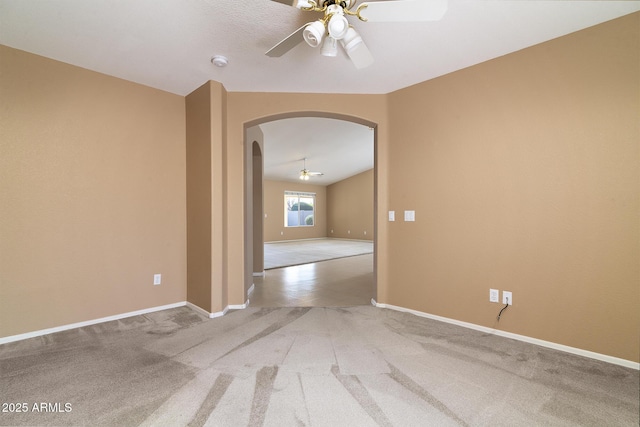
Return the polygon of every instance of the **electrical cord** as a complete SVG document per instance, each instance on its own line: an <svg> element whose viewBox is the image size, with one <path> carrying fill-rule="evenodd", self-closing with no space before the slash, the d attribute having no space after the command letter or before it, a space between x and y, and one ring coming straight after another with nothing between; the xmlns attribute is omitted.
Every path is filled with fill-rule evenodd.
<svg viewBox="0 0 640 427"><path fill-rule="evenodd" d="M504 310L508 308L509 304L508 297L507 299L507 303L500 311L497 317L497 321L499 321L502 313Z"/></svg>

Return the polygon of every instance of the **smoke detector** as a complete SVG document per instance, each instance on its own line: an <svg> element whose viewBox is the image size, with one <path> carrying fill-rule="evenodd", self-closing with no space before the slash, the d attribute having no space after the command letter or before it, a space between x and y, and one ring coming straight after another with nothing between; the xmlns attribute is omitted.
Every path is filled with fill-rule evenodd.
<svg viewBox="0 0 640 427"><path fill-rule="evenodd" d="M212 57L211 61L215 66L220 67L225 67L228 63L228 59L224 56L220 55L216 55Z"/></svg>

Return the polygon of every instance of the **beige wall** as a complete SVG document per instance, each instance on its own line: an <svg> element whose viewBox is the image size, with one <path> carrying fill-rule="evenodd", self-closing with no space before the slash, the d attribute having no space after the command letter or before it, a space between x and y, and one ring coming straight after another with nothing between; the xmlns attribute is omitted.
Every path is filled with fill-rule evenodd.
<svg viewBox="0 0 640 427"><path fill-rule="evenodd" d="M394 222L389 225L389 276L394 284L389 289L387 303L635 361L639 360L640 293L639 170L640 14L635 14L390 94L389 207L394 210L416 209L416 223ZM488 301L489 288L512 291L514 303L495 324L500 305Z"/></svg>
<svg viewBox="0 0 640 427"><path fill-rule="evenodd" d="M185 220L185 109L182 97L78 68L0 45L0 336L8 336L185 300L186 253ZM154 273L162 273L162 285L153 287Z"/></svg>
<svg viewBox="0 0 640 427"><path fill-rule="evenodd" d="M331 185L327 186L327 237L366 240L373 240L374 234L374 170L371 169Z"/></svg>
<svg viewBox="0 0 640 427"><path fill-rule="evenodd" d="M226 187L225 177L226 171L224 142L226 138L225 112L226 108L226 92L220 83L211 81L201 86L186 97L187 205L187 301L211 313L221 312L227 307L226 260L226 213L225 209Z"/></svg>
<svg viewBox="0 0 640 427"><path fill-rule="evenodd" d="M376 127L375 225L377 301L392 304L639 362L640 240L639 162L640 14L635 14L387 95L228 93L218 83L210 85L212 245L212 306L246 302L245 237L245 129L265 121L294 116L338 116ZM186 236L185 99L0 46L0 149L0 335L10 335L183 300L186 296ZM488 303L488 288L514 291L514 305L495 323L499 305ZM386 211L416 209L416 223L386 222ZM153 273L163 273L163 285L150 285Z"/></svg>
<svg viewBox="0 0 640 427"><path fill-rule="evenodd" d="M186 151L187 167L186 171L187 199L187 300L191 303L208 311L212 310L211 303L212 291L211 287L212 261L212 232L211 151L211 120L210 85L207 83L191 93L185 98L186 110Z"/></svg>
<svg viewBox="0 0 640 427"><path fill-rule="evenodd" d="M264 164L263 154L264 138L262 131L259 126L255 126L247 130L246 139L249 143L246 144L246 158L252 162L245 164L246 182L247 185L246 204L248 212L252 221L246 221L246 236L248 240L251 235L253 248L248 247L247 258L251 258L251 263L248 263L245 267L246 274L253 276L254 273L262 275L264 271L264 232L263 228L264 208L263 170ZM245 283L250 286L254 284L251 279L251 283ZM248 287L244 290L248 291Z"/></svg>
<svg viewBox="0 0 640 427"><path fill-rule="evenodd" d="M364 125L375 127L377 169L379 174L386 177L387 139L388 126L386 95L306 94L290 93L252 93L230 92L228 96L227 113L227 128L228 134L226 155L228 171L227 180L228 244L229 304L243 304L246 299L245 272L243 266L246 242L244 234L243 220L244 216L236 214L243 211L244 197L242 193L244 178L245 129L267 121L299 116L310 116L333 117L351 120ZM379 247L375 257L384 260L387 252L386 243L386 223L378 222L377 227ZM377 270L376 284L378 288L378 297L385 295L386 272L382 263L376 266ZM377 179L376 194L378 204L386 205L386 179Z"/></svg>
<svg viewBox="0 0 640 427"><path fill-rule="evenodd" d="M326 231L327 223L327 208L326 187L321 185L305 184L280 181L264 180L264 212L266 216L264 219L264 242L270 242L288 240L319 238L327 237ZM316 203L314 215L315 226L310 227L284 227L284 191L296 191L316 193Z"/></svg>

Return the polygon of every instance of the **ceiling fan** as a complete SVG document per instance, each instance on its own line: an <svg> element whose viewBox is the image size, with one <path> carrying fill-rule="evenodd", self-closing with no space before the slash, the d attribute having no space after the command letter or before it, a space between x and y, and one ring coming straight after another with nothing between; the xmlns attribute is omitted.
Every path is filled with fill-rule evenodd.
<svg viewBox="0 0 640 427"><path fill-rule="evenodd" d="M447 9L447 0L407 0L363 2L356 7L357 0L271 0L277 2L293 6L301 10L324 13L324 17L316 21L307 23L266 52L267 57L280 57L303 41L312 47L321 46L321 52L323 56L333 57L337 56L337 44L340 43L357 69L365 68L373 63L373 57L362 38L347 20L347 16L355 16L360 20L366 22L416 22L441 20Z"/></svg>
<svg viewBox="0 0 640 427"><path fill-rule="evenodd" d="M303 168L300 172L299 179L301 180L305 180L305 181L309 180L311 176L321 176L324 174L321 172L312 172L307 169L306 168L306 158L303 158L304 164Z"/></svg>

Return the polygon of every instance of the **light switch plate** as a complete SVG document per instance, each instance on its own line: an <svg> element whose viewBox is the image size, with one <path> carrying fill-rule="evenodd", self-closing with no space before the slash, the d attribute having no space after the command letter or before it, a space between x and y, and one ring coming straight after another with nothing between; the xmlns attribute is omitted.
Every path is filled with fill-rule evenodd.
<svg viewBox="0 0 640 427"><path fill-rule="evenodd" d="M161 283L161 274L154 274L153 283L155 285L160 285Z"/></svg>
<svg viewBox="0 0 640 427"><path fill-rule="evenodd" d="M411 222L415 221L415 211L411 210L408 210L404 211L404 220L407 222Z"/></svg>
<svg viewBox="0 0 640 427"><path fill-rule="evenodd" d="M499 301L499 290L495 289L490 289L490 302L498 303Z"/></svg>
<svg viewBox="0 0 640 427"><path fill-rule="evenodd" d="M389 221L395 221L395 211L389 211L388 218Z"/></svg>

